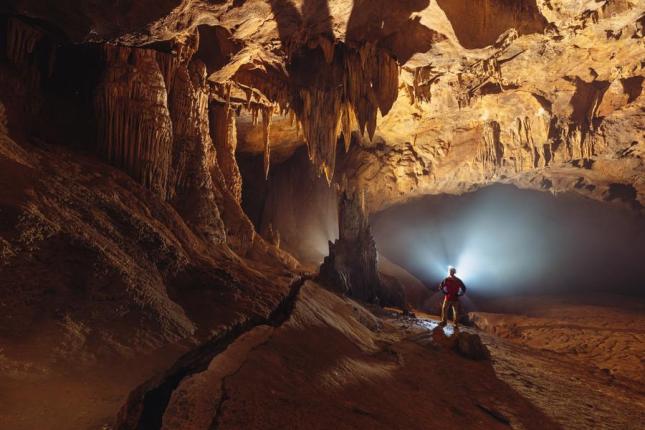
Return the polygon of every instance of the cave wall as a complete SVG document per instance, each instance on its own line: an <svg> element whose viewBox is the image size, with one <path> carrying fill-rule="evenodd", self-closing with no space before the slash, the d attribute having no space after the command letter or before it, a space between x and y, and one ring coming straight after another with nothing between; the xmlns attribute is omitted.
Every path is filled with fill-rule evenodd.
<svg viewBox="0 0 645 430"><path fill-rule="evenodd" d="M0 262L3 360L27 360L47 371L59 371L72 362L81 367L132 359L160 348L201 342L222 327L269 315L289 290L296 261L258 236L240 206L239 177L235 188L234 166L235 124L227 102L213 99L205 64L194 55L200 40L195 33L188 39L147 48L101 43L71 45L65 37L36 21L3 15L1 23L0 82ZM216 121L222 110L226 121ZM219 162L228 170L226 179Z"/></svg>
<svg viewBox="0 0 645 430"><path fill-rule="evenodd" d="M194 243L235 258L246 257L294 266L288 256L256 234L252 222L239 205L244 202L244 181L233 155L239 153L262 157L253 175L271 179L272 168L298 153L292 165L313 164L313 172L343 191L363 190L367 214L424 194L449 193L460 194L497 181L554 193L574 191L598 200L620 203L640 211L644 205L643 142L643 35L645 11L640 1L618 0L573 2L566 0L451 2L417 0L401 2L295 1L202 2L123 3L123 19L106 23L104 6L90 3L74 11L57 4L15 0L2 5L2 50L0 84L10 142L2 149L20 164L41 166L41 155L30 161L27 152L49 151L51 143L60 149L51 176L63 176L62 160L69 149L75 170L84 164L76 156L107 164L106 176L118 175L135 190L169 211L153 213L186 226ZM276 228L271 213L284 212L288 224L297 226L317 208L298 216L299 208L290 207L291 196L318 195L318 185L290 185L306 173L295 166L275 175L276 194L260 197L251 217L270 242L297 243L308 226ZM465 26L455 18L471 3L473 26ZM327 207L323 191L307 207ZM151 285L163 291L167 278L161 275ZM465 42L469 37L482 43L472 47ZM143 223L155 223L153 215Z"/></svg>
<svg viewBox="0 0 645 430"><path fill-rule="evenodd" d="M415 196L445 193L460 194L491 183L499 182L555 193L573 190L589 197L641 210L644 202L642 153L643 127L642 87L644 72L641 60L643 49L642 17L645 12L636 2L607 2L601 4L558 2L537 2L538 11L550 21L542 33L523 35L514 28L500 35L499 40L478 50L463 50L442 42L402 69L400 93L390 113L378 123L375 140L351 148L339 171L351 171L358 186L366 188L368 206L377 210ZM444 62L458 51L466 56L453 63ZM456 32L458 25L447 10L446 14ZM421 64L427 60L430 64L418 68L410 64ZM628 189L620 196L615 189ZM428 19L428 25L438 25Z"/></svg>

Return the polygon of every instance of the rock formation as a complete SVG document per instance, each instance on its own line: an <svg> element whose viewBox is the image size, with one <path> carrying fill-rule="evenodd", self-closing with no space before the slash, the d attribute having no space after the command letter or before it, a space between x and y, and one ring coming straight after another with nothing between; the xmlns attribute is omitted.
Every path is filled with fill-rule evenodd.
<svg viewBox="0 0 645 430"><path fill-rule="evenodd" d="M379 279L376 250L368 222L370 214L424 194L459 194L498 182L555 193L570 191L642 212L645 202L645 3L635 0L228 0L150 0L115 2L9 0L0 5L0 342L0 370L10 368L25 381L36 372L40 381L61 381L71 366L129 370L113 400L147 378L123 410L120 423L126 428L148 420L144 396L161 408L153 413L154 428L182 423L181 404L206 409L204 425L237 424L231 411L212 415L214 404L190 395L190 386L233 376L239 367L228 366L224 376L208 366L229 345L236 356L276 358L260 347L271 340L283 352L296 327L316 330L306 309L325 312L324 325L333 326L332 309L350 301L310 285L298 308L296 297L306 268L286 251L300 252L298 243L323 243L337 235L320 270L319 282L362 302L399 302L399 284ZM339 370L362 383L401 369L397 354L372 346L378 323L361 310L349 325L369 339L364 341L338 327L326 331L348 351ZM526 423L518 411L527 411L548 427L551 422L501 388L500 401L512 406L517 422ZM401 341L399 355L413 357L420 346ZM362 425L373 416L346 399ZM318 383L327 388L342 385L331 372ZM329 216L337 190L341 194L338 215ZM312 217L325 218L312 240ZM311 357L316 349L305 340L299 346ZM219 406L225 412L226 388L222 381ZM483 367L489 384L497 386L490 367ZM169 379L147 379L158 370ZM469 406L466 414L473 419L480 410ZM361 407L383 406L376 398Z"/></svg>
<svg viewBox="0 0 645 430"><path fill-rule="evenodd" d="M366 212L363 194L358 192L351 194L344 192L340 195L338 204L339 238L334 242L329 241L329 253L320 268L319 280L322 284L346 294L359 300L370 302L376 300L379 295L381 284L377 268L377 256L375 244L371 233Z"/></svg>

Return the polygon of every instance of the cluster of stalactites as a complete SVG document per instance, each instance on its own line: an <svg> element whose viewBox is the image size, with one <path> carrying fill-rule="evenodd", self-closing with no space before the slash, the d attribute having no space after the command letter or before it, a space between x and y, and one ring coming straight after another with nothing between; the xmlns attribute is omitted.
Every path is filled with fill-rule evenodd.
<svg viewBox="0 0 645 430"><path fill-rule="evenodd" d="M16 65L25 65L30 55L34 50L38 41L44 36L44 32L35 27L28 25L19 19L14 17L9 17L7 24L7 31L6 50L7 56L10 62Z"/></svg>
<svg viewBox="0 0 645 430"><path fill-rule="evenodd" d="M415 105L422 103L431 103L431 97L432 85L438 81L441 75L432 69L434 68L431 65L429 66L418 67L411 71L413 75L412 85L406 85L407 92L410 100L410 104Z"/></svg>
<svg viewBox="0 0 645 430"><path fill-rule="evenodd" d="M214 83L212 87L212 99L226 106L227 115L234 124L234 115L242 109L246 109L251 114L252 124L255 126L262 125L264 166L264 174L267 179L270 169L271 158L270 137L270 129L274 112L278 109L284 115L291 111L286 103L274 103L261 92L251 87L236 82L230 81L225 83ZM244 94L244 99L241 98L239 93Z"/></svg>
<svg viewBox="0 0 645 430"><path fill-rule="evenodd" d="M296 113L302 126L309 153L310 160L314 163L319 174L323 174L330 183L335 170L336 150L338 138L342 135L346 151L350 147L352 130L358 130L363 136L367 130L369 138L373 139L376 129L378 110L384 116L389 112L398 95L399 73L398 63L392 56L371 43L367 43L358 49L347 49L344 56L334 56L332 47L322 47L326 62L331 62L331 67L342 68L340 75L343 80L320 88L314 87L300 88L297 94L300 99L301 109Z"/></svg>
<svg viewBox="0 0 645 430"><path fill-rule="evenodd" d="M282 114L290 113L296 118L295 123L299 133L301 127L311 162L315 165L318 175L324 175L330 184L335 170L336 151L338 139L342 136L346 152L350 145L353 130L368 135L372 140L376 130L378 111L384 116L389 112L398 95L399 69L396 59L372 43L367 43L357 49L345 49L342 55L336 55L336 45L326 38L320 38L319 43L327 67L320 70L319 80L326 84L291 88L292 94L297 100L289 103L288 89L265 82L257 83L262 90L256 90L252 75L245 75L244 79L249 85L239 83L215 84L216 97L228 105L235 104L238 109L246 109L251 112L253 124L263 126L264 175L268 177L271 160L270 128L273 114L278 108ZM245 94L245 100L231 100L231 87ZM272 87L270 99L264 94L268 87Z"/></svg>
<svg viewBox="0 0 645 430"><path fill-rule="evenodd" d="M499 123L495 121L488 121L483 125L482 136L478 150L477 160L481 162L484 168L491 171L494 170L503 163L504 149L500 136L501 132Z"/></svg>
<svg viewBox="0 0 645 430"><path fill-rule="evenodd" d="M99 153L111 164L124 170L142 184L162 197L166 197L168 176L172 147L172 125L167 103L167 94L165 80L157 61L155 51L105 44L102 48L106 69L102 80L96 92L95 105L97 120L97 145Z"/></svg>
<svg viewBox="0 0 645 430"><path fill-rule="evenodd" d="M263 143L263 166L265 178L268 178L270 167L270 156L271 152L270 145L270 129L274 107L273 105L254 104L249 106L252 116L252 125L258 125L261 118L262 123Z"/></svg>
<svg viewBox="0 0 645 430"><path fill-rule="evenodd" d="M7 19L7 28L5 41L4 45L6 58L10 64L17 68L23 77L25 82L34 87L40 86L42 75L51 76L54 64L56 51L54 41L51 36L40 28L13 16Z"/></svg>

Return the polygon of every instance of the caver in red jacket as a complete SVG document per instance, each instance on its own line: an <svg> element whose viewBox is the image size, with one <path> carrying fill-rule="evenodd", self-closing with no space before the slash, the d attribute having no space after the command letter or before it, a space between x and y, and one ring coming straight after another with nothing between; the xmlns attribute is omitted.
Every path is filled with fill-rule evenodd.
<svg viewBox="0 0 645 430"><path fill-rule="evenodd" d="M460 296L466 293L466 287L462 281L458 277L451 275L446 278L441 282L440 287L441 291L445 294L445 299L448 301L457 301Z"/></svg>

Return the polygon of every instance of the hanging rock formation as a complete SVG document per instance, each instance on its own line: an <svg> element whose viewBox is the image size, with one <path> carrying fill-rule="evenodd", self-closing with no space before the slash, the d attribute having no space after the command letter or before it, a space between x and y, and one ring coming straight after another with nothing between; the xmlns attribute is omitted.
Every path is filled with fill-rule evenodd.
<svg viewBox="0 0 645 430"><path fill-rule="evenodd" d="M302 126L311 161L330 183L334 174L338 139L342 135L347 150L351 142L351 132L357 131L364 135L366 131L371 140L376 130L377 114L379 110L383 116L389 112L398 94L398 64L390 53L378 49L375 44L367 42L358 49L339 44L332 52L324 42L319 49L309 49L298 52L295 60L289 64L290 72L295 77L292 105Z"/></svg>
<svg viewBox="0 0 645 430"><path fill-rule="evenodd" d="M320 283L365 302L396 302L400 285L380 279L368 217L376 211L425 194L460 194L497 182L554 193L573 192L642 212L645 202L645 2L636 0L188 0L88 1L4 0L0 8L0 353L0 371L19 377L18 391L36 379L58 394L62 382L72 391L88 382L81 371L68 385L69 370L107 368L111 386L96 397L107 404L98 417L78 418L88 408L67 405L96 400L86 392L50 403L71 427L95 428L135 384L170 366L165 378L150 378L125 409L135 428L158 428L184 422L184 401L206 401L203 426L235 425L237 402L226 413L227 391L222 381L221 396L191 396L191 383L201 386L201 375L215 355L254 328L271 324L278 335L274 351L293 352L294 327L333 325L341 303L354 316L350 300L309 285L302 301L296 300L306 268L286 253L296 242L318 247L311 257L329 254L320 268ZM325 331L335 341L349 335L344 363L334 348L326 348L322 385L345 389L363 373L368 386L408 367L422 345L402 339L402 354L376 348L377 321L360 310L361 328L353 324ZM238 385L264 407L269 393L280 402L282 382L297 373L266 347L264 333L256 334L240 355L272 360L282 381L263 392L250 383ZM36 383L37 396L16 395L12 422L31 428L43 399ZM353 392L346 399L355 423L368 425L376 414L356 409ZM311 358L321 353L320 342L301 335L299 345ZM479 344L468 339L460 350L467 356L482 356ZM278 409L254 407L252 417L266 426L266 414ZM402 414L383 414L384 429L396 427ZM341 189L338 215L329 216L336 190ZM540 421L519 420L526 428L552 428ZM290 386L319 390L294 378ZM381 392L368 404L383 406ZM408 405L419 395L413 389L404 403ZM414 371L393 380L413 380ZM470 404L470 418L481 411ZM330 405L339 398L330 390ZM249 161L239 172L238 160Z"/></svg>
<svg viewBox="0 0 645 430"><path fill-rule="evenodd" d="M97 118L97 148L102 157L109 163L126 171L143 185L163 198L167 196L167 186L172 146L172 126L168 109L165 81L157 62L155 51L107 44L103 48L105 71L96 93L95 105Z"/></svg>

